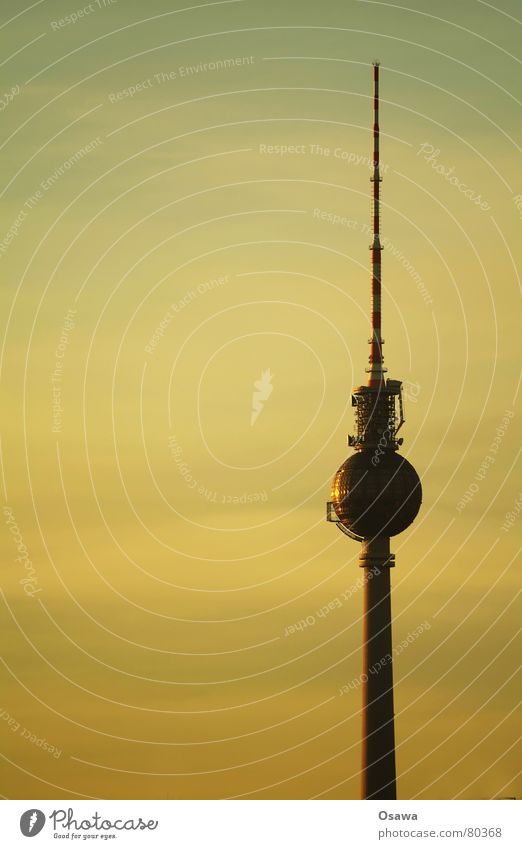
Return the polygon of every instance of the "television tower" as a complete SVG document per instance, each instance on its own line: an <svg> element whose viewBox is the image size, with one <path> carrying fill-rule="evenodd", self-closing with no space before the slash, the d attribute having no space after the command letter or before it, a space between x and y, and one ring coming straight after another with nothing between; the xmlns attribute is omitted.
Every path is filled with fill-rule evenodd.
<svg viewBox="0 0 522 849"><path fill-rule="evenodd" d="M413 466L396 452L403 441L396 435L404 422L401 381L386 379L383 362L381 328L381 279L379 129L379 62L373 64L374 95L373 154L373 220L371 296L371 337L367 384L355 387L352 392L352 405L355 409L355 436L348 436L348 444L356 450L339 468L333 480L331 498L327 506L327 519L336 523L344 533L361 543L360 565L364 570L362 701L362 779L361 794L363 799L396 799L396 785L390 581L390 569L394 564L394 555L390 553L390 537L400 533L412 523L420 508L422 497L421 482Z"/></svg>

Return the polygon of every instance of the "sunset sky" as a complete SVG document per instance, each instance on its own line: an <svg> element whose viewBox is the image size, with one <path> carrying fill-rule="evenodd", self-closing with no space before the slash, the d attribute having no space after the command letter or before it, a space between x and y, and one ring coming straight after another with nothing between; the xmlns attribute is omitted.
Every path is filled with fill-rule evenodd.
<svg viewBox="0 0 522 849"><path fill-rule="evenodd" d="M365 380L368 350L372 60L381 61L381 117L384 355L389 377L405 381L404 454L422 476L423 504L415 524L392 542L398 792L401 799L521 797L519 727L520 612L516 566L522 520L519 451L520 263L520 5L516 0L408 1L400 5L372 0L179 2L4 0L1 13L0 194L2 532L0 794L8 798L357 798L359 794L362 606L359 547L324 520L331 479L349 452L345 434L354 432L349 390Z"/></svg>

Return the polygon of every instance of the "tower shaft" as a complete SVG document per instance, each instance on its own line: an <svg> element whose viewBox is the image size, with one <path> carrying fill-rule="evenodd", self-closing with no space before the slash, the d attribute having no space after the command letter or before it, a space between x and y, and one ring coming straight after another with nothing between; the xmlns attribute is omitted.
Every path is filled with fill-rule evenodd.
<svg viewBox="0 0 522 849"><path fill-rule="evenodd" d="M396 799L396 779L393 687L390 567L389 538L376 538L364 542L361 561L365 571L363 625L362 704L362 747L361 798L366 799Z"/></svg>

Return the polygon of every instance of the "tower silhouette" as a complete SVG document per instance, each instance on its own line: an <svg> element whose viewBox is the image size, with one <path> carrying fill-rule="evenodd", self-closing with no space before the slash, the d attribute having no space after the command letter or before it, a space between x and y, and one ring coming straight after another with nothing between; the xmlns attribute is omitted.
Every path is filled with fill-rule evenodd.
<svg viewBox="0 0 522 849"><path fill-rule="evenodd" d="M403 441L397 435L404 422L401 381L386 379L383 361L381 327L381 277L379 131L379 62L373 64L374 95L373 100L374 123L373 128L373 238L370 247L372 259L371 295L371 337L367 384L355 387L352 392L352 405L355 409L355 434L348 437L348 444L356 450L336 472L332 486L331 500L327 505L327 519L336 523L345 534L361 543L360 565L364 570L362 697L362 751L361 794L363 799L396 799L396 784L390 579L390 569L394 564L394 555L390 553L390 537L400 533L412 523L420 508L422 497L421 482L413 466L396 452Z"/></svg>

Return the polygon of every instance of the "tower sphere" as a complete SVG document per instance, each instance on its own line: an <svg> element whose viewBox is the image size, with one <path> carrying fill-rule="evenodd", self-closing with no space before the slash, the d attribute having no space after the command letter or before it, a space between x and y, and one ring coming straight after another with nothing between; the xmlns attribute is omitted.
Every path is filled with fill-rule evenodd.
<svg viewBox="0 0 522 849"><path fill-rule="evenodd" d="M344 462L335 474L332 486L332 500L339 522L353 533L369 540L377 536L394 536L406 529L414 520L421 506L422 496L421 482L417 473L410 463L394 451L386 451L379 455L372 451L366 450L355 453Z"/></svg>

